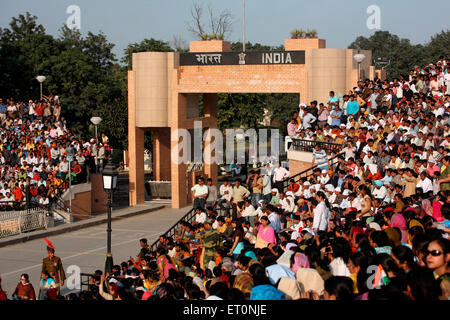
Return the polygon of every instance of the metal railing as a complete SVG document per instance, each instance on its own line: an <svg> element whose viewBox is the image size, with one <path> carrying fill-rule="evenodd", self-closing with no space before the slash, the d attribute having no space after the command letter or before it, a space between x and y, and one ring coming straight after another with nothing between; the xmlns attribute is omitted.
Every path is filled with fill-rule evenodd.
<svg viewBox="0 0 450 320"><path fill-rule="evenodd" d="M0 202L0 208L7 209L2 212L0 210L0 238L4 238L10 236L40 229L46 229L49 222L49 210L47 206L42 206L36 203L30 203L29 208L19 207L23 209L14 210L14 205L18 206L17 202L12 203L8 202Z"/></svg>
<svg viewBox="0 0 450 320"><path fill-rule="evenodd" d="M86 287L85 291L89 291L90 282L90 278L95 276L94 274L84 273L80 273L80 292L82 292L84 287Z"/></svg>
<svg viewBox="0 0 450 320"><path fill-rule="evenodd" d="M293 179L295 183L296 182L297 182L303 178L307 178L313 175L313 171L318 167L318 164L315 164L315 165L301 172L282 181L283 185L283 191L285 192L287 189L289 185L289 181ZM341 153L343 152L336 154L328 160L328 161L330 165L330 170L333 170L338 163L338 156L344 153Z"/></svg>
<svg viewBox="0 0 450 320"><path fill-rule="evenodd" d="M195 212L193 208L192 208L167 231L162 236L173 237L175 234L175 230L179 228L182 221L190 223L195 219ZM307 178L313 174L313 170L319 166L316 164L310 168L303 171L293 176L283 180L283 189L285 192L291 179L292 179L296 182L303 178ZM323 144L323 149L325 145L329 145L328 150L333 150L331 153L339 152L343 146L339 144L329 143L325 143L314 141L295 139L295 140L310 142L312 143L310 148L313 149L315 145L319 143ZM337 153L328 160L332 170L338 162L338 156L343 153ZM159 238L150 246L151 250L155 250L158 245L160 241ZM307 144L304 144L306 149Z"/></svg>
<svg viewBox="0 0 450 320"><path fill-rule="evenodd" d="M179 228L180 228L181 222L185 222L192 223L195 218L195 214L196 214L193 208L192 208L167 231L163 234L162 235L169 237L173 237L175 234L175 230ZM158 245L160 241L159 238L150 246L152 251L154 251Z"/></svg>
<svg viewBox="0 0 450 320"><path fill-rule="evenodd" d="M313 152L314 149L316 145L319 145L321 149L325 150L328 154L334 154L341 151L344 146L341 144L332 143L328 142L324 142L312 140L305 140L296 138L292 138L292 145L291 143L292 150L297 151L309 152Z"/></svg>

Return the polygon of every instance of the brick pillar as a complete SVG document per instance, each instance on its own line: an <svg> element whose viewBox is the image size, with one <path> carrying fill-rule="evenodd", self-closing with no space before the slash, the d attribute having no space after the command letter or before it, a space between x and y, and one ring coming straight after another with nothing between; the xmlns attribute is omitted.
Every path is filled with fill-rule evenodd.
<svg viewBox="0 0 450 320"><path fill-rule="evenodd" d="M186 95L175 92L172 102L171 132L171 139L170 143L171 147L171 157L166 161L170 161L171 171L171 184L172 208L182 208L186 206L188 202L188 193L191 190L187 190L186 168L186 164L179 160L179 157L184 155L178 153L178 145L181 139L176 139L175 130L183 128L183 121L186 117L187 100ZM188 145L190 145L190 141L188 141Z"/></svg>
<svg viewBox="0 0 450 320"><path fill-rule="evenodd" d="M171 167L169 159L170 159L170 128L158 128L153 130L153 161L154 179L157 181L170 181L171 177Z"/></svg>
<svg viewBox="0 0 450 320"><path fill-rule="evenodd" d="M217 121L217 94L215 93L209 94L204 94L204 116L210 121L203 121L205 122L209 122L209 128L214 129L218 128ZM212 179L214 185L218 185L218 165L216 162L208 161L209 158L215 155L215 151L211 155L211 150L208 149L209 142L204 142L204 147L206 151L204 154L204 173L207 177ZM209 136L206 140L210 140Z"/></svg>
<svg viewBox="0 0 450 320"><path fill-rule="evenodd" d="M140 203L143 203L145 199L144 174L144 129L136 127L136 106L135 75L135 71L128 71L128 123L129 167L129 201L130 207Z"/></svg>

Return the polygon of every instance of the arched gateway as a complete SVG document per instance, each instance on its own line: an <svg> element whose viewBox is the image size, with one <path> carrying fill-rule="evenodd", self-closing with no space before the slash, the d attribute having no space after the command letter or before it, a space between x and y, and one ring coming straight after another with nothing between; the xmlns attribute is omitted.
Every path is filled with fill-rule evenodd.
<svg viewBox="0 0 450 320"><path fill-rule="evenodd" d="M301 102L308 103L312 100L327 101L330 90L345 93L356 85L358 78L358 65L353 58L357 51L350 49L326 49L324 39L286 39L285 44L285 51L255 52L231 52L230 43L225 41L198 41L190 42L190 53L158 52L145 52L132 54L132 70L128 72L129 154L129 177L130 207L144 202L144 132L150 129L153 133L153 166L155 181L171 180L172 207L177 208L186 206L189 200L187 165L183 163L179 164L171 160L171 150L177 147L178 141L171 141L171 134L179 128L194 129L194 121L201 121L203 129L217 128L217 93L298 93ZM361 51L366 57L361 66L361 77L374 79L375 71L371 64L371 51ZM204 164L203 173L217 183L217 164ZM203 115L198 117L198 108L199 94L203 94Z"/></svg>

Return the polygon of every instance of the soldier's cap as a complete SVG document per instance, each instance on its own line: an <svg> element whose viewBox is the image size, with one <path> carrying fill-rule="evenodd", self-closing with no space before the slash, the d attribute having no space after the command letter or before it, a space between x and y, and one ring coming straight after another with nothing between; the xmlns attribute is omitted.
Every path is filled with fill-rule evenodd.
<svg viewBox="0 0 450 320"><path fill-rule="evenodd" d="M44 238L45 243L46 241L47 247L47 251L50 252L54 253L55 252L55 248L53 244L46 238Z"/></svg>

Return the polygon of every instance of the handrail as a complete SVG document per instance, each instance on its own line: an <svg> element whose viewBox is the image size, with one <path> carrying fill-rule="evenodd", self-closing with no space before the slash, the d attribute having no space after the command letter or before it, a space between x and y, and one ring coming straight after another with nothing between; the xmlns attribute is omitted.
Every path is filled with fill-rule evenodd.
<svg viewBox="0 0 450 320"><path fill-rule="evenodd" d="M343 146L343 144L338 144L336 143L313 140L309 140L292 137L292 146L294 150L310 152L316 146L314 145L319 145L324 149L329 152L333 152L336 150L340 150Z"/></svg>
<svg viewBox="0 0 450 320"><path fill-rule="evenodd" d="M194 208L192 208L180 219L170 228L163 234L161 235L166 236L171 236L174 234L174 230L180 225L182 221L185 221L191 223L195 215L194 210ZM288 186L289 179L290 180L294 178L294 179L311 170L311 174L307 175L307 177L311 175L312 174L312 170L313 170L318 166L316 163L316 165L297 174L284 180L283 181L283 187L285 190ZM150 246L151 250L153 250L158 245L160 241L159 238ZM343 152L340 152L328 160L332 161L336 159ZM330 163L331 167L332 166L336 163Z"/></svg>
<svg viewBox="0 0 450 320"><path fill-rule="evenodd" d="M40 208L45 208L44 206L35 201L29 201L28 204L26 200L18 201L4 201L0 200L0 212L3 211L7 211L9 210L1 210L7 208L12 208L9 211L18 210L20 211L25 210L30 210Z"/></svg>
<svg viewBox="0 0 450 320"><path fill-rule="evenodd" d="M311 171L311 173L305 176L306 178L312 175L313 171L318 167L318 164L315 164L315 165L293 176L287 178L282 181L283 185L283 190L284 192L287 188L290 180L294 179L295 183L296 182L301 179L295 179L305 174L309 171ZM340 156L344 152L340 152L332 157L333 158L328 159L329 162L331 162ZM329 164L331 165L332 166L336 163L334 162Z"/></svg>
<svg viewBox="0 0 450 320"><path fill-rule="evenodd" d="M182 221L186 221L190 223L192 221L195 214L194 209L195 208L192 208L180 219L170 228L162 235L165 236L166 236L172 233L173 233L174 229L178 227L181 223ZM158 244L160 242L159 238L150 246L152 251L154 249ZM193 212L194 214L193 216L192 214Z"/></svg>

